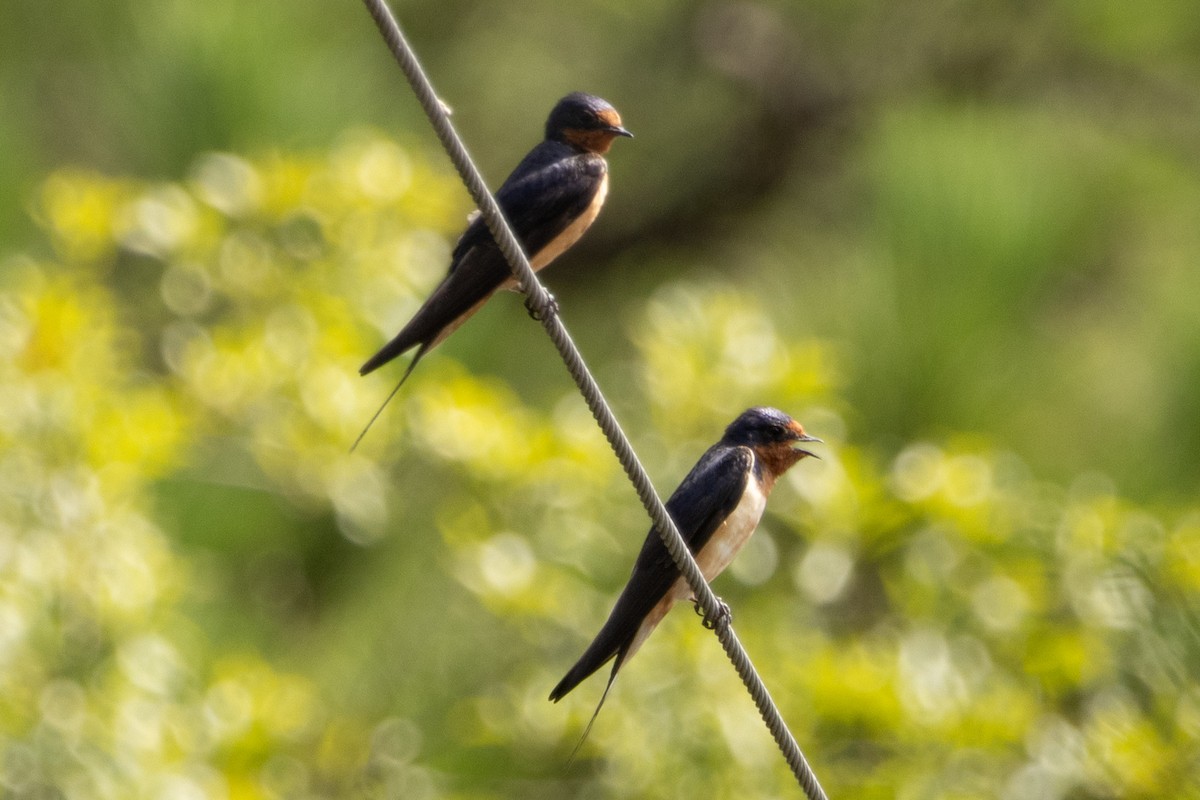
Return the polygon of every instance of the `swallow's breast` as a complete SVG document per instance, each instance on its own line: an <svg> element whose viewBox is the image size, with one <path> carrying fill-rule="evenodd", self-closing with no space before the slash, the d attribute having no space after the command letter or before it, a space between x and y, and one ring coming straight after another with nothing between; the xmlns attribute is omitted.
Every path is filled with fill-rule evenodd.
<svg viewBox="0 0 1200 800"><path fill-rule="evenodd" d="M577 242L596 219L605 201L608 189L608 174L601 175L594 197L588 207L557 236L531 258L531 267L536 271L543 268Z"/></svg>
<svg viewBox="0 0 1200 800"><path fill-rule="evenodd" d="M753 534L764 512L767 498L756 478L752 475L748 477L746 488L740 501L728 518L714 533L696 556L697 563L706 579L711 581L727 567Z"/></svg>

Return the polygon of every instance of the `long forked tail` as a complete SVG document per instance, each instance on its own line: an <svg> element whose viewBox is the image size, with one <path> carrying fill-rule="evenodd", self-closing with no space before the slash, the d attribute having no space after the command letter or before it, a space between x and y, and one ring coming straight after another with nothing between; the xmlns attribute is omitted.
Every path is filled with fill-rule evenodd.
<svg viewBox="0 0 1200 800"><path fill-rule="evenodd" d="M415 354L402 377L364 427L350 448L350 453L354 451L386 407L395 396L410 376L417 364L428 350L430 346L424 342ZM371 362L363 367L361 374L365 374L371 370L367 369Z"/></svg>
<svg viewBox="0 0 1200 800"><path fill-rule="evenodd" d="M588 737L618 673L623 659L623 654L618 654L602 695L579 740L566 761L568 766L572 763Z"/></svg>
<svg viewBox="0 0 1200 800"><path fill-rule="evenodd" d="M615 657L616 661L613 671L613 677L626 656L627 644L617 638L610 620L567 673L554 688L549 695L550 701L557 702L582 682Z"/></svg>
<svg viewBox="0 0 1200 800"><path fill-rule="evenodd" d="M368 359L359 369L360 376L364 376L374 371L397 357L417 343L412 331L416 319L414 319L392 339L385 344L379 351Z"/></svg>

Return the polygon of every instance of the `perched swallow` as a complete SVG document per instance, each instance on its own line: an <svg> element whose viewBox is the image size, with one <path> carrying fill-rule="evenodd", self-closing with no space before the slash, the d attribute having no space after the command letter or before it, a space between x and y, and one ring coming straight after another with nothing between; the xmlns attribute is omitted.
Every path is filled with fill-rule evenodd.
<svg viewBox="0 0 1200 800"><path fill-rule="evenodd" d="M526 253L533 269L538 271L574 244L595 220L607 196L608 181L605 155L616 137L633 137L623 126L618 112L604 99L577 91L559 100L546 121L544 140L530 151L497 191L495 198ZM499 289L516 287L511 269L477 211L456 245L446 277L402 330L359 369L364 376L414 347L420 346L399 383L403 383L423 356L465 322Z"/></svg>
<svg viewBox="0 0 1200 800"><path fill-rule="evenodd" d="M759 407L744 411L725 431L721 440L706 451L665 505L706 579L710 581L725 569L754 532L765 509L767 498L777 478L798 461L814 454L796 445L821 440L806 434L801 425L778 409ZM691 597L691 591L655 529L651 528L634 566L631 576L599 634L549 696L556 702L610 660L616 659L593 720L598 712L620 668L636 651L677 601Z"/></svg>

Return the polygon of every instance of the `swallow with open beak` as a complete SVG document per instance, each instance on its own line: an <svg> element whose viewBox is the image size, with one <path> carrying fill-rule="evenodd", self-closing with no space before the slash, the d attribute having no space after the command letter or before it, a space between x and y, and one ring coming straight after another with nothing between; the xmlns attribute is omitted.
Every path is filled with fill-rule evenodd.
<svg viewBox="0 0 1200 800"><path fill-rule="evenodd" d="M799 445L821 440L807 434L801 425L786 414L774 408L758 407L745 411L727 427L721 440L707 450L666 503L666 507L707 581L713 579L726 568L755 531L777 478L800 460L814 454ZM610 660L614 662L603 694L591 720L597 715L619 670L638 649L676 602L691 597L691 590L672 559L658 532L652 527L637 558L629 580L599 633L548 697L556 702Z"/></svg>

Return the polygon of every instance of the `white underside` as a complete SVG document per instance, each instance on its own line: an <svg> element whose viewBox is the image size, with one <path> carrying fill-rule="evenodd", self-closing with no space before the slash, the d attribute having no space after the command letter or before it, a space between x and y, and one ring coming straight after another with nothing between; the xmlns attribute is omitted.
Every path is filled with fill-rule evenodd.
<svg viewBox="0 0 1200 800"><path fill-rule="evenodd" d="M709 540L696 556L697 563L706 580L711 581L729 565L754 532L764 512L767 499L754 476L749 476L747 487L739 504L722 525L712 535ZM677 601L690 598L692 591L686 580L681 576L645 618L625 656L626 660L632 656Z"/></svg>
<svg viewBox="0 0 1200 800"><path fill-rule="evenodd" d="M608 176L606 172L601 178L596 193L586 210L560 234L531 259L531 266L536 271L547 265L579 240L596 219L605 201L608 189Z"/></svg>
<svg viewBox="0 0 1200 800"><path fill-rule="evenodd" d="M545 267L579 240L597 217L605 201L608 189L608 176L606 172L600 179L600 184L592 201L586 210L561 233L549 243L530 260L530 266L536 272ZM492 297L490 293L451 323L445 326L429 344L427 349L431 349L443 341L481 308ZM498 286L497 290L518 290L516 278L511 276ZM469 223L480 213L477 208L468 218Z"/></svg>
<svg viewBox="0 0 1200 800"><path fill-rule="evenodd" d="M535 272L541 270L578 241L593 223L597 217L605 201L608 189L608 173L601 176L599 187L591 203L578 218L530 259L530 266ZM510 278L502 285L503 289L515 290L517 286L515 278Z"/></svg>

